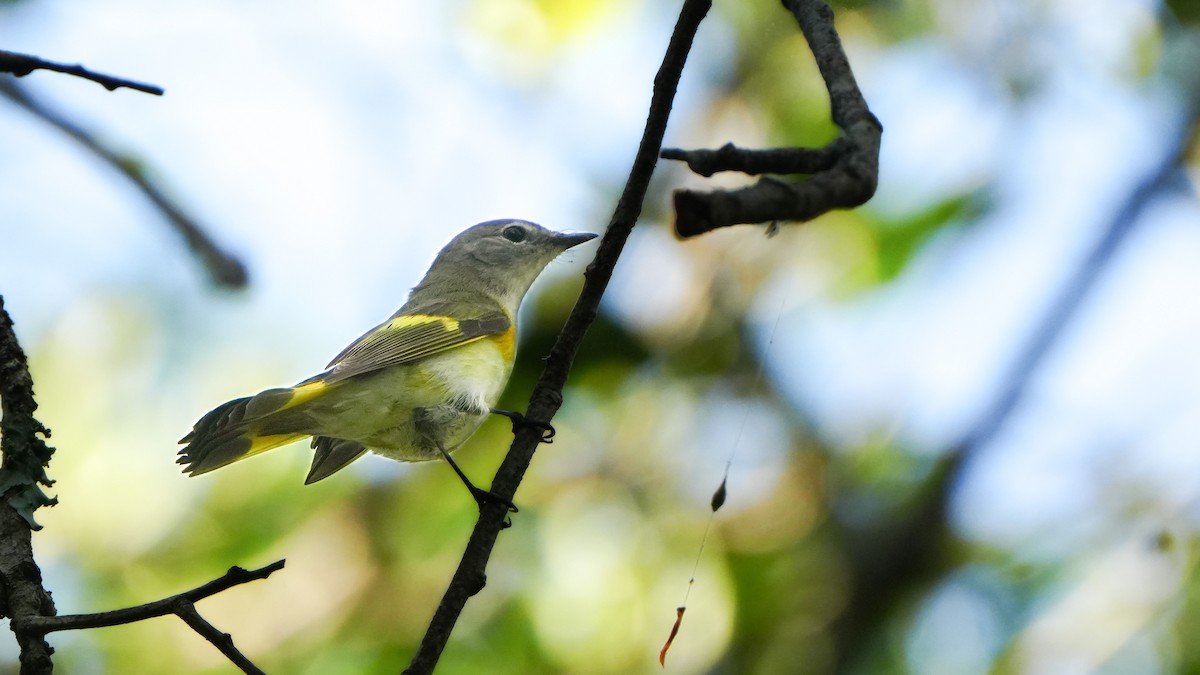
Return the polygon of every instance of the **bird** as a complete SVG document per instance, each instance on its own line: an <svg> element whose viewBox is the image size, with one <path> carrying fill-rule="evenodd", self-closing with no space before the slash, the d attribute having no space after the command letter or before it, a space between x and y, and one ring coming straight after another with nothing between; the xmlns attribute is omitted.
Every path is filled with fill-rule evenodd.
<svg viewBox="0 0 1200 675"><path fill-rule="evenodd" d="M358 338L331 360L324 371L293 386L268 389L257 394L228 401L202 416L181 440L178 462L190 477L204 474L232 463L310 436L315 453L305 484L322 481L370 451L400 461L447 460L478 501L493 495L473 486L449 454L465 444L490 413L505 415L517 424L532 424L544 430L543 441L554 435L552 426L526 422L521 414L495 408L512 370L516 349L516 315L521 302L542 270L563 252L598 236L593 233L560 233L525 220L504 219L479 223L458 234L438 253L432 265L396 313Z"/></svg>

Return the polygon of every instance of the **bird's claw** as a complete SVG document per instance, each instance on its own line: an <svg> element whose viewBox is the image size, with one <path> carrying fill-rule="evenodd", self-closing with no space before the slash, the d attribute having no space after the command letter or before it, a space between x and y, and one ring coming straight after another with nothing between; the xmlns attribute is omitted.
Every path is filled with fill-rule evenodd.
<svg viewBox="0 0 1200 675"><path fill-rule="evenodd" d="M473 497L481 509L489 502L498 503L506 507L508 513L515 513L519 512L518 507L510 500L473 485L472 483L468 485Z"/></svg>
<svg viewBox="0 0 1200 675"><path fill-rule="evenodd" d="M542 432L538 442L549 444L552 443L556 432L555 428L550 424L546 422L538 422L530 420L521 412L497 409L492 409L490 412L509 418L512 424L513 433L516 434L522 427L533 428Z"/></svg>

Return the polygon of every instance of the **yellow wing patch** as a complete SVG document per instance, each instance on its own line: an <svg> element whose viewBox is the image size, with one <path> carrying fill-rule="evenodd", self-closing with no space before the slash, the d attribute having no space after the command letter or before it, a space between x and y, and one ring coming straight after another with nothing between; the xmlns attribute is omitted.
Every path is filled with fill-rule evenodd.
<svg viewBox="0 0 1200 675"><path fill-rule="evenodd" d="M505 336L513 331L513 323L505 314L498 312L478 319L456 319L444 316L417 314L397 316L371 330L333 359L329 365L330 370L310 382L320 381L327 384L390 366L417 361L438 353L490 336L500 336L511 343L515 338Z"/></svg>

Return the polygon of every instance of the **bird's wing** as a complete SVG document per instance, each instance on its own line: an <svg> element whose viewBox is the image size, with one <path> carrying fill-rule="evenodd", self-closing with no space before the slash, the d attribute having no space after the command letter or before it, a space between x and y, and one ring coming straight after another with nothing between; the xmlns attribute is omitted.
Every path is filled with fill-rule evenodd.
<svg viewBox="0 0 1200 675"><path fill-rule="evenodd" d="M326 372L316 377L327 384L390 366L412 362L493 335L500 335L512 330L512 321L501 311L478 318L458 319L445 316L422 314L412 314L396 316L366 333L332 360Z"/></svg>

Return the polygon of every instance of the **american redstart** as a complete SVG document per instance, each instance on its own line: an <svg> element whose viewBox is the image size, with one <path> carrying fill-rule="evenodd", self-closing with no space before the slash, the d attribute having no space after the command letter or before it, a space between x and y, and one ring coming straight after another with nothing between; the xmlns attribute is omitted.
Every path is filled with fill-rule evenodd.
<svg viewBox="0 0 1200 675"><path fill-rule="evenodd" d="M178 453L186 474L198 475L311 435L315 456L305 484L326 478L369 451L404 462L446 458L479 500L481 494L456 467L448 454L464 444L491 411L509 416L518 424L522 416L494 408L512 370L516 347L515 318L521 301L543 268L565 250L595 238L595 233L562 234L522 220L497 220L478 224L462 232L443 248L401 309L336 355L323 372L292 387L268 389L256 395L227 402L203 416L180 442L188 444Z"/></svg>

